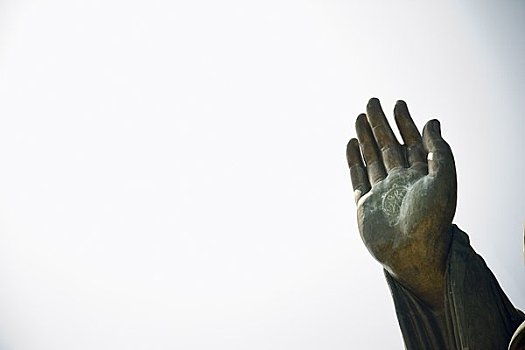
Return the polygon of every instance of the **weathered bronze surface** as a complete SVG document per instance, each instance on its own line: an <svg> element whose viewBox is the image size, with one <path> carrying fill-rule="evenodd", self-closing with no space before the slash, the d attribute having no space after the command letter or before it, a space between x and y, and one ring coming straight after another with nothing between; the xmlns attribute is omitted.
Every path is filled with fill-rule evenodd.
<svg viewBox="0 0 525 350"><path fill-rule="evenodd" d="M366 114L359 115L356 121L357 138L349 141L346 153L357 206L357 220L362 239L372 256L383 265L394 300L399 321L407 349L506 349L514 331L525 318L508 300L482 259L470 247L468 236L452 224L456 206L457 185L455 164L451 149L441 135L440 122L431 119L425 126L421 135L411 117L404 101L397 101L394 111L395 120L403 140L403 146L397 141L377 98L372 98L367 105Z"/></svg>

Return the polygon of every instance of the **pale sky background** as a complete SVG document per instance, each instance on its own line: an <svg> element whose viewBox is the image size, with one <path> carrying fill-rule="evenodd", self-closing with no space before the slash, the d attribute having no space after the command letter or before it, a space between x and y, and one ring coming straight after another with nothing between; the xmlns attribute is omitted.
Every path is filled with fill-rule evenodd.
<svg viewBox="0 0 525 350"><path fill-rule="evenodd" d="M348 1L278 0L256 1L4 0L0 2L0 348L8 350L222 349L281 350L403 349L402 340L389 291L379 264L369 255L358 234L352 193L344 152L356 118L372 95L380 98L389 117L396 99L405 99L419 127L432 118L441 119L443 134L454 150L458 169L459 197L455 222L471 236L472 245L485 259L516 307L525 309L525 271L522 240L525 215L525 1Z"/></svg>

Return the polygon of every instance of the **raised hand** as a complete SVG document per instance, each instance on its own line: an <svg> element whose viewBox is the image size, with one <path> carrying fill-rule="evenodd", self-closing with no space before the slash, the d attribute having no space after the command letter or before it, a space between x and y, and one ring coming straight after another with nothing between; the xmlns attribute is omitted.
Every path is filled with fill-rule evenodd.
<svg viewBox="0 0 525 350"><path fill-rule="evenodd" d="M407 106L403 101L398 101L394 110L395 119L405 145L399 144L383 112L378 99L372 97L367 106L367 113L359 115L356 122L357 139L350 139L347 148L347 158L357 206L357 218L361 237L370 252L392 276L411 290L430 306L439 310L442 304L445 264L450 240L449 232L456 207L456 176L454 160L450 147L441 137L440 125L437 120L431 120L424 126L422 138L410 115Z"/></svg>

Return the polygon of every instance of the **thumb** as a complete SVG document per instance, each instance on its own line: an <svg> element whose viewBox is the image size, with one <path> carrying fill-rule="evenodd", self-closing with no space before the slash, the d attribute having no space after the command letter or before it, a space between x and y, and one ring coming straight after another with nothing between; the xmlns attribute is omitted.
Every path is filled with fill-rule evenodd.
<svg viewBox="0 0 525 350"><path fill-rule="evenodd" d="M429 176L455 176L455 165L453 155L450 147L446 141L442 138L441 133L440 124L438 120L434 119L427 122L423 129L423 145L428 154L427 158L428 162Z"/></svg>

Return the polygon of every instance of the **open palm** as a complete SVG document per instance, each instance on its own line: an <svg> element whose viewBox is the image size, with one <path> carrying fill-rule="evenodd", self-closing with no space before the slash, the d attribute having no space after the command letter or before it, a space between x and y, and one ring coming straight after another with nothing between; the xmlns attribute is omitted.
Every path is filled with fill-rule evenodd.
<svg viewBox="0 0 525 350"><path fill-rule="evenodd" d="M399 100L394 110L395 119L405 144L400 146L376 98L372 98L367 105L367 114L362 114L357 118L356 125L358 140L351 138L347 148L347 157L356 201L359 230L364 243L373 256L381 263L390 274L415 292L430 305L437 305L440 301L446 257L450 240L448 233L454 215L456 204L456 175L453 157L449 146L441 137L439 122L433 119L425 126L422 137L409 114L406 104Z"/></svg>

